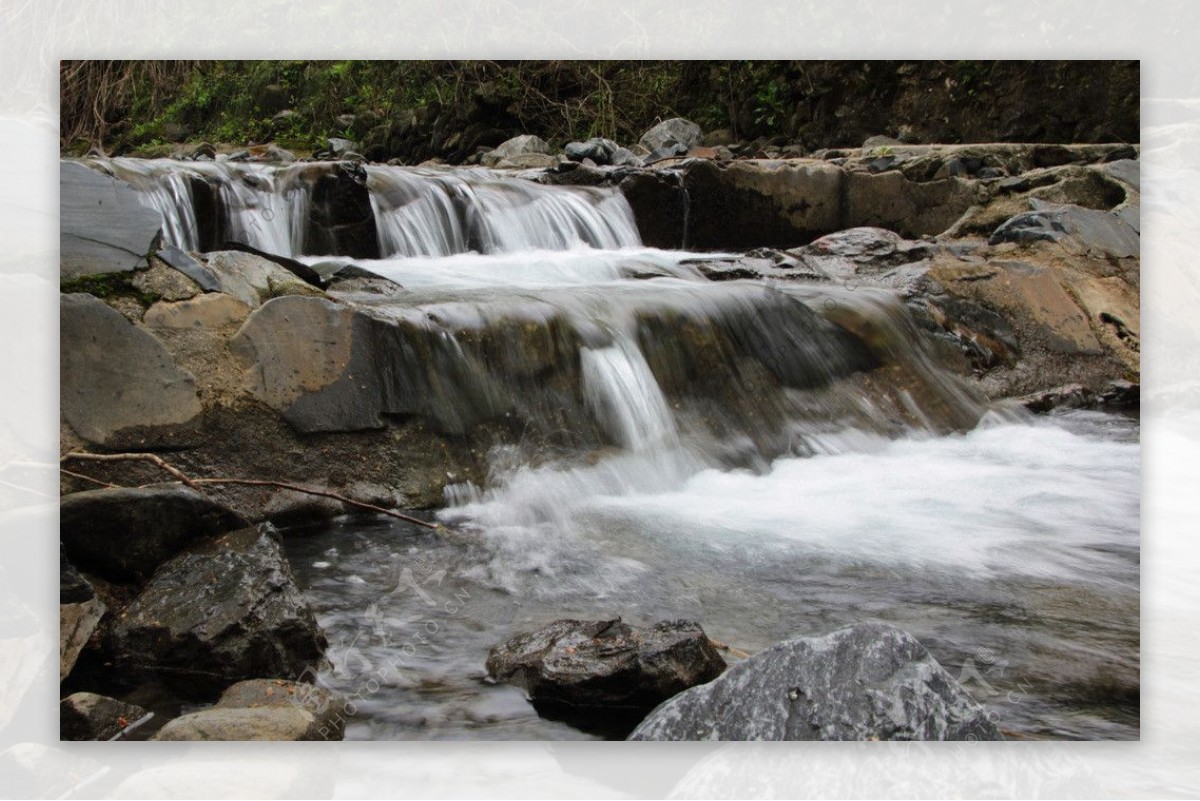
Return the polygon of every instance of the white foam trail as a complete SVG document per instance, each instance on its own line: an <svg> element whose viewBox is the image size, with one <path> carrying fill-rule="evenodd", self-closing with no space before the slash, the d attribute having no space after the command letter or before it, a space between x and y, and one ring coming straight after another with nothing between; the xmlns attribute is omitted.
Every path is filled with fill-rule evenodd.
<svg viewBox="0 0 1200 801"><path fill-rule="evenodd" d="M557 562L605 532L609 541L623 531L632 553L649 540L683 560L721 551L749 564L764 560L808 558L841 565L870 564L900 571L933 570L980 578L1033 578L1071 584L1097 584L1136 590L1139 535L1139 445L1070 431L1050 420L1030 425L1006 423L946 437L892 440L851 431L848 436L820 437L819 456L778 459L765 474L717 469L682 450L620 455L591 466L517 471L498 487L445 514L474 522L496 542L499 553L522 564ZM608 548L621 553L619 540Z"/></svg>

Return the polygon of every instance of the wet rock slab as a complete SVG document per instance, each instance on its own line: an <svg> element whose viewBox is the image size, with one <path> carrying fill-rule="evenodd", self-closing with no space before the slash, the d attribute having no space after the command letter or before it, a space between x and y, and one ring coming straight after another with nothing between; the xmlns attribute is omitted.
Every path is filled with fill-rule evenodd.
<svg viewBox="0 0 1200 801"><path fill-rule="evenodd" d="M65 555L79 565L115 581L141 581L151 576L162 563L188 546L205 539L246 526L245 521L227 507L189 488L181 487L151 487L90 490L65 496L60 501L60 534Z"/></svg>
<svg viewBox="0 0 1200 801"><path fill-rule="evenodd" d="M133 675L153 674L172 682L181 692L211 693L237 680L262 677L299 677L321 660L326 641L308 604L295 582L271 524L263 524L227 534L187 550L162 565L141 593L117 620L112 633L114 660L117 668Z"/></svg>
<svg viewBox="0 0 1200 801"><path fill-rule="evenodd" d="M629 737L633 740L1003 740L985 712L914 637L892 626L879 623L863 623L840 629L826 636L786 640L734 666L720 678L677 695L654 710Z"/></svg>

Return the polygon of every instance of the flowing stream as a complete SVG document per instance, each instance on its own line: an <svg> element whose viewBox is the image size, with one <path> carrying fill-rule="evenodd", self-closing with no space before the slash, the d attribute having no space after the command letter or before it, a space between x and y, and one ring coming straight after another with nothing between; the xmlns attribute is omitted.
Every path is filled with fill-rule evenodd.
<svg viewBox="0 0 1200 801"><path fill-rule="evenodd" d="M692 265L698 254L643 248L627 203L611 189L549 187L487 171L369 167L366 180L383 259L353 262L400 285L403 291L342 296L402 325L415 356L396 368L399 400L452 435L468 435L482 419L520 418L528 435L487 451L488 481L450 485L440 518L456 531L444 536L389 520L352 518L288 532L288 553L333 646L320 680L354 699L348 739L577 738L605 735L537 717L520 690L486 683L483 666L488 648L514 634L563 617L621 616L636 623L683 617L698 620L712 637L748 652L865 619L890 621L916 635L1015 738L1131 739L1139 733L1139 433L1137 419L1081 411L1036 418L986 404L965 382L943 370L898 298L883 290L749 280L710 282ZM195 249L197 224L187 171L218 185L227 232L264 250L324 263L350 259L302 253L312 195L304 167L111 160L105 167L138 188L147 204L162 211L167 239Z"/></svg>

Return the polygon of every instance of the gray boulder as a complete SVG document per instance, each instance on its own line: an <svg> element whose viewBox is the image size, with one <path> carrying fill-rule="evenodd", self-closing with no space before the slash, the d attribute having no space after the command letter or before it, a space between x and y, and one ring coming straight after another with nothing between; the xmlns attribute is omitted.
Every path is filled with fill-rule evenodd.
<svg viewBox="0 0 1200 801"><path fill-rule="evenodd" d="M217 690L241 679L267 677L298 678L321 660L326 641L305 598L294 581L272 525L261 524L224 535L191 548L163 564L114 625L111 638L115 667L134 675L157 675L183 692L201 694Z"/></svg>
<svg viewBox="0 0 1200 801"><path fill-rule="evenodd" d="M674 145L682 145L685 150L703 144L703 136L700 126L683 118L673 118L662 121L646 131L639 140L639 144L651 151Z"/></svg>
<svg viewBox="0 0 1200 801"><path fill-rule="evenodd" d="M60 701L60 741L81 741L112 740L146 715L147 711L139 706L128 704L112 698L88 692L77 692Z"/></svg>
<svg viewBox="0 0 1200 801"><path fill-rule="evenodd" d="M670 696L719 676L726 665L698 623L686 621L661 622L647 627L632 626L618 619L588 621L560 620L534 632L518 635L490 650L486 664L489 675L497 681L523 687L537 707L557 712L567 709L578 715L602 709L607 715L623 708L646 711Z"/></svg>
<svg viewBox="0 0 1200 801"><path fill-rule="evenodd" d="M347 707L345 700L326 689L309 684L278 679L253 679L238 683L226 689L214 707L179 717L166 724L153 739L158 740L267 740L284 741L343 740Z"/></svg>
<svg viewBox="0 0 1200 801"><path fill-rule="evenodd" d="M88 293L61 295L60 310L60 394L62 414L78 435L93 443L113 448L160 447L183 444L192 432L190 428L202 411L192 374L178 367L161 341Z"/></svg>
<svg viewBox="0 0 1200 801"><path fill-rule="evenodd" d="M643 160L628 149L623 147L619 147L610 155L609 162L612 166L642 167L644 164Z"/></svg>
<svg viewBox="0 0 1200 801"><path fill-rule="evenodd" d="M65 555L77 565L113 581L145 581L165 561L195 542L244 527L246 522L229 508L187 487L164 487L160 488L128 488L91 490L63 496L60 501L60 536Z"/></svg>
<svg viewBox="0 0 1200 801"><path fill-rule="evenodd" d="M546 141L535 135L526 134L510 138L494 149L484 154L481 158L481 163L485 166L495 166L502 161L512 161L519 157L537 154L542 155L551 155L551 149Z"/></svg>
<svg viewBox="0 0 1200 801"><path fill-rule="evenodd" d="M321 291L279 264L258 255L238 250L228 250L206 254L207 268L216 279L221 292L233 296L251 308L257 308L269 299L286 295L306 295L321 296Z"/></svg>
<svg viewBox="0 0 1200 801"><path fill-rule="evenodd" d="M616 143L611 140L600 137L594 137L584 142L570 142L564 149L564 155L572 161L581 162L589 158L597 165L611 164L613 156L619 148Z"/></svg>
<svg viewBox="0 0 1200 801"><path fill-rule="evenodd" d="M140 202L136 192L127 184L77 162L61 161L60 166L60 274L64 279L109 273L132 271L146 266L148 257L160 235L163 222L158 212Z"/></svg>
<svg viewBox="0 0 1200 801"><path fill-rule="evenodd" d="M357 145L353 142L344 138L336 137L329 137L327 140L327 150L334 158L341 158L353 153L357 152Z"/></svg>
<svg viewBox="0 0 1200 801"><path fill-rule="evenodd" d="M822 636L784 641L730 668L721 678L675 696L654 710L628 738L632 740L994 740L1003 739L987 714L911 635L882 623L861 623Z"/></svg>
<svg viewBox="0 0 1200 801"><path fill-rule="evenodd" d="M1038 241L1059 242L1073 252L1090 252L1098 255L1118 258L1137 257L1140 253L1140 236L1137 229L1117 213L1089 209L1078 206L1054 204L1033 200L1034 210L1013 216L1000 225L989 238L989 244L995 245L1004 242L1028 243Z"/></svg>

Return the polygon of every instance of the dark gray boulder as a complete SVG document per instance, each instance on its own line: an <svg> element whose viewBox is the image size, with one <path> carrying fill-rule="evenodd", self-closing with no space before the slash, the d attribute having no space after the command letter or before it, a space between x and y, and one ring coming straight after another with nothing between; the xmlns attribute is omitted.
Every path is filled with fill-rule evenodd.
<svg viewBox="0 0 1200 801"><path fill-rule="evenodd" d="M136 192L127 184L77 162L61 161L60 166L60 274L63 279L134 270L147 266L147 258L160 234L163 223L161 216L157 211L139 202Z"/></svg>
<svg viewBox="0 0 1200 801"><path fill-rule="evenodd" d="M119 735L146 715L147 711L139 706L128 704L112 698L88 692L77 692L60 701L60 741L82 741L109 740Z"/></svg>
<svg viewBox="0 0 1200 801"><path fill-rule="evenodd" d="M999 740L1003 739L987 714L911 635L884 623L860 623L822 636L784 641L730 668L721 678L677 695L655 709L628 738L634 740Z"/></svg>
<svg viewBox="0 0 1200 801"><path fill-rule="evenodd" d="M181 692L199 695L213 693L240 679L267 677L298 678L321 660L327 642L309 606L294 581L272 525L262 524L229 533L191 548L163 564L114 625L110 641L116 668L132 676L157 675Z"/></svg>
<svg viewBox="0 0 1200 801"><path fill-rule="evenodd" d="M618 715L622 709L642 713L679 692L717 677L726 668L723 660L698 623L686 621L661 622L642 628L617 620L560 620L534 632L518 635L490 650L486 664L489 675L497 681L523 687L540 712L556 716Z"/></svg>
<svg viewBox="0 0 1200 801"><path fill-rule="evenodd" d="M169 245L156 254L166 265L178 271L193 281L205 292L220 292L221 288L219 280L215 274L190 254L173 245Z"/></svg>
<svg viewBox="0 0 1200 801"><path fill-rule="evenodd" d="M63 496L60 501L60 536L64 553L76 564L111 581L145 581L165 561L195 542L244 527L247 522L227 507L187 487L164 487L160 488L127 488L91 490Z"/></svg>
<svg viewBox="0 0 1200 801"><path fill-rule="evenodd" d="M232 741L264 740L285 741L343 740L348 705L344 699L329 690L309 684L278 679L252 679L235 684L224 691L215 706L176 718L165 725L153 739L158 740L209 740Z"/></svg>
<svg viewBox="0 0 1200 801"><path fill-rule="evenodd" d="M612 140L600 137L595 137L583 142L572 142L567 144L564 149L564 155L569 159L576 162L581 162L588 158L598 165L611 164L613 155L619 148Z"/></svg>
<svg viewBox="0 0 1200 801"><path fill-rule="evenodd" d="M682 145L685 150L703 144L703 135L700 126L693 122L682 118L672 118L663 121L646 131L639 140L639 144L651 151L674 145Z"/></svg>
<svg viewBox="0 0 1200 801"><path fill-rule="evenodd" d="M1126 258L1140 256L1140 236L1137 229L1118 213L1032 200L1034 210L1013 216L997 227L989 239L989 244L994 245L1004 242L1029 243L1039 241L1059 242L1072 252L1089 252L1104 257Z"/></svg>
<svg viewBox="0 0 1200 801"><path fill-rule="evenodd" d="M60 397L62 414L77 434L94 444L115 448L153 448L184 444L194 435L192 427L202 411L192 374L178 367L163 343L90 294L64 294L60 303Z"/></svg>

